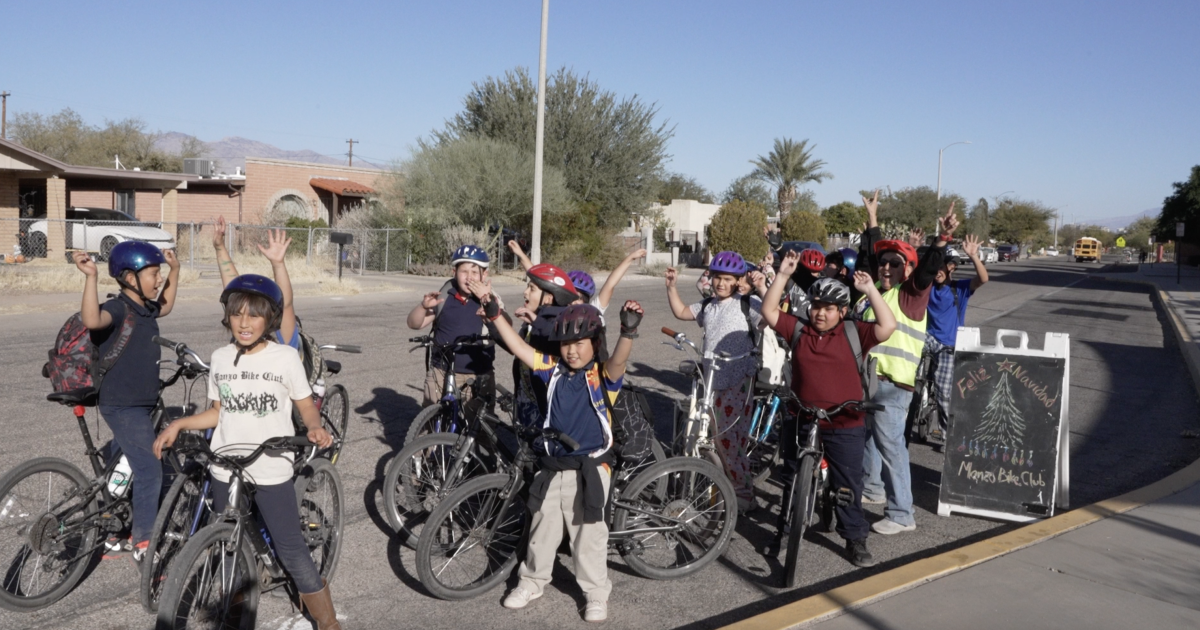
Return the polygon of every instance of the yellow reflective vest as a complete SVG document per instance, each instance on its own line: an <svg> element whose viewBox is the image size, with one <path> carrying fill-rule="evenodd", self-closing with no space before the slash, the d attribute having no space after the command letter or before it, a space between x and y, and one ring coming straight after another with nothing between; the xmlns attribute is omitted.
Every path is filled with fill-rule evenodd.
<svg viewBox="0 0 1200 630"><path fill-rule="evenodd" d="M881 294L884 300L891 310L897 322L896 330L887 341L876 346L870 351L871 355L877 358L877 371L879 375L886 378L894 383L904 385L910 388L914 387L916 374L926 339L927 313L923 313L920 320L913 320L907 317L900 307L900 284ZM874 322L876 318L873 310L868 304L862 315L862 322ZM863 296L860 301L866 302L867 298Z"/></svg>

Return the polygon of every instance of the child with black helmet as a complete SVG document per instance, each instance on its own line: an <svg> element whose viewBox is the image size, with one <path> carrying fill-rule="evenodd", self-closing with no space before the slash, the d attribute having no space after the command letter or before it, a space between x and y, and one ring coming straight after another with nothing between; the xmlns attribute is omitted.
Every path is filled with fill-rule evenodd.
<svg viewBox="0 0 1200 630"><path fill-rule="evenodd" d="M528 367L535 378L548 385L546 414L542 425L570 436L580 447L572 451L556 440L546 440L537 475L531 486L529 507L533 514L528 550L518 572L521 581L504 599L504 607L518 610L540 596L549 581L564 527L569 531L577 581L586 596L584 621L597 622L607 619L607 602L611 589L606 566L608 531L604 513L612 467L611 402L620 391L627 363L643 312L638 302L626 301L620 315L621 336L611 356L607 354L604 325L598 308L585 304L570 304L554 318L550 339L559 348L552 354L540 352L528 343L502 317L498 302L490 299L485 313L515 358Z"/></svg>
<svg viewBox="0 0 1200 630"><path fill-rule="evenodd" d="M91 339L102 357L110 352L115 344L124 343L124 348L99 386L98 409L111 430L119 450L128 460L133 473L133 519L131 537L127 540L112 540L109 545L110 550L133 550L135 560L141 560L155 520L162 483L162 467L151 451L154 438L152 414L158 398L160 348L152 341L159 332L157 320L171 313L178 288L180 266L172 249L162 250L145 242L128 241L117 244L109 253L108 272L121 287L119 295L100 306L98 298L98 267L86 252L75 251L72 256L75 264L86 276L80 313L82 322L91 332ZM134 324L130 335L123 341L124 322L131 318ZM166 263L171 269L164 281L159 268Z"/></svg>
<svg viewBox="0 0 1200 630"><path fill-rule="evenodd" d="M213 352L210 365L208 398L213 402L208 411L172 422L154 441L154 454L161 457L162 449L172 446L180 431L214 428L210 448L235 455L247 453L269 438L296 434L291 418L293 405L299 412L311 442L325 448L332 444L332 438L322 425L299 353L272 340L280 324L284 303L282 291L274 281L260 275L244 274L234 279L221 294L224 309L223 325L232 336L232 343ZM303 536L293 482L292 453L267 453L245 469L256 488L255 501L272 541L277 557L293 580L304 604L321 630L338 629L328 586L322 581ZM228 500L231 472L215 464L211 467L214 513L223 511Z"/></svg>

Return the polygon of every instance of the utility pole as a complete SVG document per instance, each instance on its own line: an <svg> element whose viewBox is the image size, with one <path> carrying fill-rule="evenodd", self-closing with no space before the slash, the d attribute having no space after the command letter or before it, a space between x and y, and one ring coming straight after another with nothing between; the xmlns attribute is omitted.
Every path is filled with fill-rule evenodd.
<svg viewBox="0 0 1200 630"><path fill-rule="evenodd" d="M352 139L348 139L347 142L349 145L349 154L348 152L349 161L348 166L353 166L353 144L360 141Z"/></svg>
<svg viewBox="0 0 1200 630"><path fill-rule="evenodd" d="M539 59L537 107L536 116L534 182L532 216L532 229L531 258L533 263L540 264L541 250L542 187L544 151L544 134L546 81L545 77L549 0L542 0Z"/></svg>
<svg viewBox="0 0 1200 630"><path fill-rule="evenodd" d="M6 139L6 123L7 101L7 97L10 96L10 92L5 91L0 93L0 113L0 138Z"/></svg>

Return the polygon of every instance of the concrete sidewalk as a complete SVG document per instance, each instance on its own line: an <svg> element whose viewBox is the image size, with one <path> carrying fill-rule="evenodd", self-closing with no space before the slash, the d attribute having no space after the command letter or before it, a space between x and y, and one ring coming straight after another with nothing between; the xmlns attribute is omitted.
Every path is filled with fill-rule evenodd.
<svg viewBox="0 0 1200 630"><path fill-rule="evenodd" d="M1009 628L1200 628L1200 461L1168 477L1133 492L1071 511L971 545L906 565L739 622L727 628L763 630L818 627L824 630L872 629ZM1184 268L1177 284L1175 268L1164 265L1116 265L1094 275L1115 282L1135 282L1152 286L1152 298L1167 318L1194 382L1200 391L1200 271Z"/></svg>

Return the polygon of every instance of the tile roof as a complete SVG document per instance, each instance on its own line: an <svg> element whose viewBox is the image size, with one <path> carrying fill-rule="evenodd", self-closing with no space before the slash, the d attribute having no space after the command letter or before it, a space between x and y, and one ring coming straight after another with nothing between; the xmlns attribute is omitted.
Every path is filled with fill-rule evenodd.
<svg viewBox="0 0 1200 630"><path fill-rule="evenodd" d="M355 196L371 195L377 193L374 189L368 186L344 179L324 178L310 177L310 185L314 188L327 191L338 195Z"/></svg>

